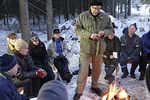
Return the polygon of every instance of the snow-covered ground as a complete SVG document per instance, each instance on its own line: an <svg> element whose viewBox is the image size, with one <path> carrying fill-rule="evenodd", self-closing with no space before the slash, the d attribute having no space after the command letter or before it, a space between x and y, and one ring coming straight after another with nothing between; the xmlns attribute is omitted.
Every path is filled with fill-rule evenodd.
<svg viewBox="0 0 150 100"><path fill-rule="evenodd" d="M116 19L111 16L110 16L112 21L113 21L117 27L119 28L115 29L115 35L119 37L124 34L122 34L122 32L123 29L131 24L136 23L138 28L137 32L135 33L139 35L139 36L143 36L142 35L150 30L150 19L149 6L147 9L144 4L140 9L140 11L138 11L133 8L132 11L132 15L126 19ZM119 71L118 75L116 77L116 84L119 89L121 87L125 89L130 96L130 100L150 100L149 92L148 91L146 85L145 80L141 81L138 80L138 78L140 74L138 71L138 69L137 67L136 74L137 78L135 79L130 78L130 76L124 79L121 79L121 74L122 76L121 68ZM75 34L73 28L74 22L75 21L71 20L59 25L59 28L65 27L67 29L62 31L61 35L66 38L68 45L70 51L67 56L69 60L69 66L71 73L79 68L78 63L79 65L79 52L80 48L79 45L79 41L80 37ZM100 97L93 93L92 92L90 89L91 83L91 77L88 77L87 83L85 89L85 90L80 100L100 100ZM76 83L77 79L77 75L74 75L70 83L63 82L68 90L68 94L69 100L74 100L72 99L75 93ZM8 33L10 33L10 31L5 31L1 29L0 32L1 33L0 38L0 55L2 55L6 49L7 47L7 42L6 38ZM104 91L109 88L109 84L104 80L105 73L104 70L104 65L103 63L101 75L99 79L100 85L99 87ZM38 32L36 31L40 38L45 44L47 47L48 42L46 36L46 34L41 33L43 32ZM131 64L128 64L128 68L130 71ZM21 34L19 33L16 34L20 37L21 37ZM115 76L115 71L114 74ZM120 68L120 64L119 67Z"/></svg>

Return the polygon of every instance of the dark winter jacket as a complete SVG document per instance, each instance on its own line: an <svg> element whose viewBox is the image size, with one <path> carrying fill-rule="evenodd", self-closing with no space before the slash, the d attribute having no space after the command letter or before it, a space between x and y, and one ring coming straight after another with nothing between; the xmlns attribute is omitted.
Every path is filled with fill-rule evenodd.
<svg viewBox="0 0 150 100"><path fill-rule="evenodd" d="M45 45L44 44L44 43L39 40L39 44L38 45L34 45L30 40L29 43L29 53L32 58L32 59L34 62L34 64L37 64L42 66L42 65L47 63L48 61L48 56Z"/></svg>
<svg viewBox="0 0 150 100"><path fill-rule="evenodd" d="M31 59L29 55L24 56L20 55L20 53L16 50L11 51L13 52L13 54L16 58L18 62L18 65L21 67L18 68L18 72L16 76L18 79L23 80L21 79L32 78L37 77L36 74L35 70L36 70L39 68L34 66L36 65L34 65L32 60Z"/></svg>
<svg viewBox="0 0 150 100"><path fill-rule="evenodd" d="M121 52L120 50L122 56L123 55L127 60L129 56L131 58L133 58L131 57L140 55L141 47L141 40L139 36L135 34L130 38L128 34L124 34L123 37L122 35L120 39L121 43Z"/></svg>
<svg viewBox="0 0 150 100"><path fill-rule="evenodd" d="M100 12L100 14L94 18L91 13L89 9L88 11L86 11L80 14L76 21L75 27L74 29L76 34L80 36L81 37L80 42L80 52L87 54L102 54L106 49L106 45L104 39L104 37L109 36L107 35L111 34L112 30L113 30L111 21L107 14L106 14L102 12ZM105 36L103 37L101 37L97 40L93 40L89 39L89 38L92 33L99 34L97 33L101 30L103 30L105 34Z"/></svg>
<svg viewBox="0 0 150 100"><path fill-rule="evenodd" d="M10 78L11 76L8 75L3 73L0 73L0 100L30 100L28 98L24 97L24 96L19 94L16 88L12 82Z"/></svg>
<svg viewBox="0 0 150 100"><path fill-rule="evenodd" d="M105 50L104 55L107 55L105 56L110 57L110 55L113 55L113 52L117 52L119 54L120 53L121 43L118 37L114 36L114 38L113 39L109 39L108 37L105 38L106 46L106 52Z"/></svg>
<svg viewBox="0 0 150 100"><path fill-rule="evenodd" d="M150 52L150 39L148 35L148 33L146 33L141 37L142 43L142 50L147 53L148 52Z"/></svg>

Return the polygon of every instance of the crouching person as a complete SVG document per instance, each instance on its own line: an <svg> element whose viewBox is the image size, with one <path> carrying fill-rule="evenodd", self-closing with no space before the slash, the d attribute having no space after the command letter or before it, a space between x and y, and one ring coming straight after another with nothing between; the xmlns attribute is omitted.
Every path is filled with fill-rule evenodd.
<svg viewBox="0 0 150 100"><path fill-rule="evenodd" d="M14 79L13 80L14 85L15 83L16 88L23 87L24 87L24 92L23 94L27 97L34 97L38 95L39 90L41 86L40 85L40 78L44 78L42 77L46 76L46 72L42 69L34 66L33 62L27 53L28 53L28 44L22 39L18 39L15 43L15 48L12 52L13 54L16 58L18 62L19 67L18 70L17 74L16 74Z"/></svg>
<svg viewBox="0 0 150 100"><path fill-rule="evenodd" d="M48 48L49 59L50 57L50 62L54 64L58 71L60 75L63 80L67 81L68 84L70 82L73 75L70 73L68 66L68 61L65 56L67 53L67 45L65 39L62 37L60 37L60 30L58 29L54 29L53 32L53 37L49 42L47 50Z"/></svg>
<svg viewBox="0 0 150 100"><path fill-rule="evenodd" d="M30 100L24 96L19 94L17 90L12 81L13 76L12 78L12 76L17 74L17 71L19 66L18 66L16 58L14 56L6 54L5 54L1 56L0 57L0 96L1 100Z"/></svg>
<svg viewBox="0 0 150 100"><path fill-rule="evenodd" d="M49 65L48 60L48 56L45 45L44 44L39 38L37 34L33 34L32 33L31 38L29 42L29 53L31 57L34 62L34 65L42 66L40 67L45 70L47 73L46 77L42 78L41 80L42 84L48 81L53 80L55 79L55 75L54 74L51 66Z"/></svg>

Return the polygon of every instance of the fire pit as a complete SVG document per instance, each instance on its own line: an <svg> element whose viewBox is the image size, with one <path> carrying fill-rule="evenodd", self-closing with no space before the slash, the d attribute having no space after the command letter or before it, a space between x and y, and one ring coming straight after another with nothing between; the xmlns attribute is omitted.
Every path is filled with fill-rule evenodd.
<svg viewBox="0 0 150 100"><path fill-rule="evenodd" d="M119 90L116 86L116 84L110 84L109 89L107 93L104 93L103 98L102 96L101 100L129 100L129 96L130 97L127 93L123 88L119 88Z"/></svg>

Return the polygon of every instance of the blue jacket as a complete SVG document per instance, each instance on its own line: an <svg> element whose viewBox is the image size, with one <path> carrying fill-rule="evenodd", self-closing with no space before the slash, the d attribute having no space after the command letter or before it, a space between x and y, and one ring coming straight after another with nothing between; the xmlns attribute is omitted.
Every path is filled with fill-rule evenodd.
<svg viewBox="0 0 150 100"><path fill-rule="evenodd" d="M145 53L150 52L150 38L148 37L148 33L146 33L141 37L142 43L142 48L143 52L147 52Z"/></svg>
<svg viewBox="0 0 150 100"><path fill-rule="evenodd" d="M0 74L1 74L0 77L0 100L29 100L29 99L18 93L18 92L11 80L7 79L7 77L1 73Z"/></svg>

